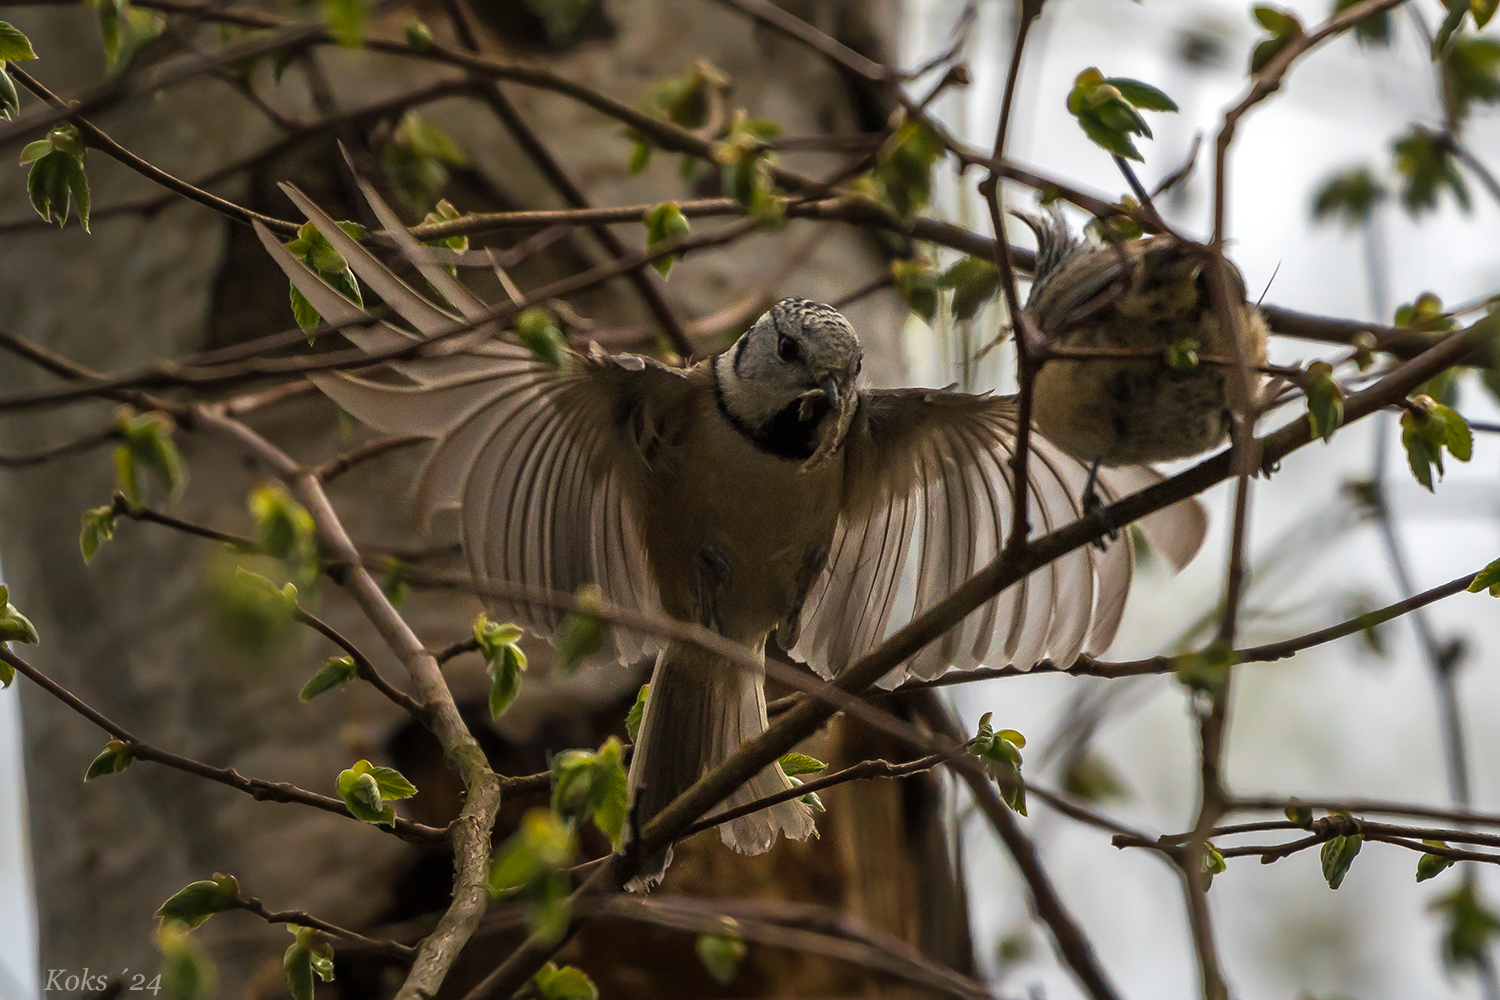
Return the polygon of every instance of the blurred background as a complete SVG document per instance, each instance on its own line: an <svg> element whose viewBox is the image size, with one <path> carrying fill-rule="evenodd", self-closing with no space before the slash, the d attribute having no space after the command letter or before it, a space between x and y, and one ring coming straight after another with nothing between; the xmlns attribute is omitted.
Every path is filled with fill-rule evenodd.
<svg viewBox="0 0 1500 1000"><path fill-rule="evenodd" d="M1232 255L1254 296L1308 312L1389 322L1394 307L1430 290L1451 304L1490 294L1500 285L1500 208L1475 184L1469 213L1446 199L1418 223L1390 201L1378 208L1369 233L1310 222L1312 194L1330 173L1365 161L1389 177L1391 140L1414 123L1439 124L1439 103L1423 41L1407 11L1400 11L1389 48L1363 48L1345 37L1298 64L1284 90L1242 122L1230 165ZM1243 639L1256 642L1296 635L1471 572L1500 554L1500 441L1478 434L1472 463L1453 465L1433 496L1411 480L1388 415L1342 430L1331 445L1305 448L1253 494L1253 575ZM1244 92L1249 51L1261 35L1245 4L1226 0L1051 0L1028 49L1008 154L1020 163L1117 198L1125 188L1108 156L1088 142L1063 107L1074 76L1087 66L1154 84L1180 103L1177 115L1154 115L1140 173L1148 187L1183 164L1197 134L1205 137L1196 172L1158 204L1170 222L1200 236L1208 230L1212 140L1225 108ZM1229 745L1229 781L1242 793L1371 797L1443 805L1451 803L1430 655L1408 617L1381 629L1379 654L1355 636L1279 662L1238 668ZM1418 886L1411 853L1369 844L1337 893L1321 879L1315 851L1268 866L1233 860L1210 893L1227 972L1237 997L1388 1000L1481 996L1475 976L1446 972L1439 957L1440 920L1427 907L1458 883L1456 870ZM1138 828L1161 833L1184 830L1195 809L1195 743L1184 691L1167 677L1112 681L1042 676L977 683L951 690L968 723L987 711L1028 736L1027 777L1055 788L1083 758L1110 771L1116 788L1099 806ZM1113 849L1106 838L1033 804L1030 823L1053 877L1127 997L1175 999L1197 995L1197 977L1177 878L1152 855ZM1080 994L1029 920L1024 890L986 826L958 803L979 964L1007 996L1076 997ZM1457 676L1474 807L1500 808L1500 671L1500 618L1486 596L1459 595L1431 607L1427 620L1438 643L1463 642ZM1111 657L1123 659L1190 648L1221 594L1230 496L1218 489L1205 496L1214 529L1198 560L1176 579L1147 566ZM0 697L0 998L30 998L39 991L15 696ZM1001 319L988 309L965 330L910 321L901 332L907 371L882 375L893 383L1009 388L1006 349L965 365L964 355L993 337ZM989 147L1014 24L1013 3L980 1L967 55L974 85L939 98L936 113L969 142ZM947 46L965 5L955 0L903 0L898 38L900 63L914 66ZM1408 581L1397 579L1389 542L1347 485L1383 481ZM946 173L934 211L984 230L988 221L972 189ZM1500 165L1500 133L1491 107L1480 107L1466 135L1483 162ZM1459 409L1473 421L1500 418L1493 400L1471 378L1460 386ZM1271 360L1293 364L1336 352L1278 337ZM1288 4L1311 26L1329 13L1320 2ZM1500 905L1500 873L1482 872L1484 897ZM1440 6L1412 3L1433 25ZM1011 190L1015 207L1030 207L1031 195Z"/></svg>

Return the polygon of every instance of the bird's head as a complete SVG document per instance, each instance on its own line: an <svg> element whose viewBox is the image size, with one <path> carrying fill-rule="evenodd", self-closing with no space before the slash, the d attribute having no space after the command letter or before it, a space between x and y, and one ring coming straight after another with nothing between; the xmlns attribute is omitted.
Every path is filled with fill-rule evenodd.
<svg viewBox="0 0 1500 1000"><path fill-rule="evenodd" d="M716 381L726 415L765 448L787 457L806 458L805 469L816 468L837 449L859 404L855 384L862 362L862 349L851 325L841 313L829 306L797 297L778 301L730 349L715 359Z"/></svg>

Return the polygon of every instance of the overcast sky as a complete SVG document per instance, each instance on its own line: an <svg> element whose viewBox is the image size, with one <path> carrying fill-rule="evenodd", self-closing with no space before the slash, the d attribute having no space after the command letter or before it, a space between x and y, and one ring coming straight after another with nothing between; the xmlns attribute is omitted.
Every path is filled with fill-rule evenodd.
<svg viewBox="0 0 1500 1000"><path fill-rule="evenodd" d="M1371 53L1344 39L1327 45L1295 68L1285 89L1242 122L1230 167L1229 235L1249 288L1277 304L1330 315L1376 318L1362 240L1335 227L1312 228L1308 221L1311 192L1330 171L1364 161L1388 175L1390 141L1414 122L1437 125L1433 83L1412 25L1401 16L1395 51ZM1243 94L1248 53L1259 35L1246 3L1215 0L1066 0L1048 5L1023 71L1010 156L1118 196L1125 189L1108 156L1087 142L1063 106L1074 75L1090 65L1159 86L1180 102L1180 115L1151 115L1156 141L1141 143L1148 186L1183 163L1195 132L1206 132L1205 150L1184 202L1165 205L1174 222L1202 235L1209 227L1208 151L1224 110ZM1242 859L1214 881L1211 897L1227 971L1237 998L1397 1000L1478 996L1473 980L1445 976L1437 956L1438 926L1426 906L1456 886L1456 871L1418 886L1410 853L1373 844L1365 848L1340 891L1326 889L1313 851L1267 867ZM1358 795L1448 805L1431 678L1408 624L1387 627L1388 659L1372 659L1353 638L1274 664L1240 668L1229 742L1229 781L1244 793ZM1376 441L1369 421L1289 459L1273 481L1254 490L1252 550L1263 569L1250 597L1247 642L1289 637L1348 617L1347 600L1363 594L1378 606L1401 598L1374 530L1351 523L1339 489L1346 480L1369 478ZM1058 884L1126 996L1181 1000L1197 995L1197 976L1177 881L1154 857L1115 850L1104 836L1034 806L1031 823ZM1153 834L1186 830L1195 807L1195 743L1181 689L1159 678L1117 691L1098 744L1127 779L1133 797L1108 811ZM1486 434L1468 467L1451 467L1434 497L1416 487L1395 444L1389 444L1392 494L1419 591L1472 571L1500 555L1498 442ZM1430 289L1452 304L1500 287L1500 211L1473 182L1474 212L1464 216L1449 203L1418 226L1391 209L1381 215L1390 274L1383 312ZM1471 650L1461 681L1477 807L1499 808L1500 619L1489 597L1461 594L1432 610L1439 636L1467 638ZM1175 638L1221 596L1230 498L1222 488L1205 496L1214 527L1201 555L1180 578L1137 587L1115 655L1121 658L1177 651ZM1041 677L974 684L957 697L971 721L985 710L1030 737L1029 767L1069 699L1083 690L1097 697L1112 683ZM974 895L976 949L989 969L998 937L1027 926L1027 907L1015 876L981 820L969 823L967 863ZM975 85L940 110L949 122L980 146L991 144L1008 47L1008 4L984 3L971 60ZM1036 958L1009 971L1001 985L1008 996L1040 986L1049 1000L1080 996L1037 933ZM908 63L942 48L959 2L914 0ZM930 385L959 377L920 329L912 336L915 375ZM1469 144L1484 161L1500 165L1500 134L1493 111L1481 111L1469 129ZM1189 39L1212 39L1222 60L1194 68L1179 57ZM1469 418L1495 420L1496 407L1471 384L1459 402ZM1296 363L1320 356L1316 344L1273 343L1273 360ZM1327 16L1328 3L1296 3L1308 26ZM1485 872L1488 900L1500 905L1500 878ZM1055 785L1055 771L1031 777Z"/></svg>

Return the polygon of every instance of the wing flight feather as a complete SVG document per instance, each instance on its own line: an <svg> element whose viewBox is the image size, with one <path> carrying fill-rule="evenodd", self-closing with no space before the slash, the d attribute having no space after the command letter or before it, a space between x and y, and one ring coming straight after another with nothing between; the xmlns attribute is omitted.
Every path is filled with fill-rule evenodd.
<svg viewBox="0 0 1500 1000"><path fill-rule="evenodd" d="M396 275L301 192L288 186L287 193L347 261L357 276L412 330L374 317L326 284L262 227L255 227L268 252L321 316L368 353L420 347L413 355L356 373L318 373L313 379L330 397L361 420L387 433L421 434L435 439L417 487L418 514L428 524L441 511L455 511L471 572L492 614L550 634L563 616L550 607L506 595L504 585L569 593L596 583L612 603L659 614L659 593L647 565L640 535L645 460L623 414L668 412L686 394L688 381L675 370L639 359L571 356L569 371L559 372L523 346L499 338L494 314L431 261L373 190L360 186L395 244L458 315L428 299ZM618 657L631 660L656 650L653 642L613 629Z"/></svg>
<svg viewBox="0 0 1500 1000"><path fill-rule="evenodd" d="M845 445L847 474L843 507L827 569L808 594L800 637L792 653L829 677L875 646L898 624L925 612L999 554L1011 527L1014 494L1009 460L1015 445L1016 413L1013 399L928 390L867 391ZM1027 669L1044 659L1070 665L1084 651L1094 654L1107 649L1118 628L1133 573L1130 543L1120 540L1101 551L1090 545L1067 554L991 599L881 683L892 687L906 677L933 678L948 670L1011 664ZM1032 435L1028 473L1035 531L1052 531L1080 517L1088 469L1040 436ZM1197 551L1207 525L1203 511L1195 501L1177 504L1139 522L1150 544L1179 569ZM1161 480L1152 469L1101 469L1096 489L1107 503Z"/></svg>

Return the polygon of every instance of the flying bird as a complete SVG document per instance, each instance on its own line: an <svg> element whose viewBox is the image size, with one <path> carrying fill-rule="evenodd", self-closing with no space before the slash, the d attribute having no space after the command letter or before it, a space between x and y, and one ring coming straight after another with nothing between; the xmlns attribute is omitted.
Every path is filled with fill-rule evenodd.
<svg viewBox="0 0 1500 1000"><path fill-rule="evenodd" d="M418 294L293 186L282 187L363 280L411 329L372 316L327 285L257 224L267 250L318 312L367 352L392 351L472 325L472 329L370 370L309 376L341 406L380 431L434 439L415 494L422 519L453 512L478 592L498 581L571 593L592 583L613 603L706 626L761 653L772 631L781 647L827 678L878 644L888 631L927 609L998 554L1010 528L1013 501L1008 461L1018 429L1014 398L925 389L861 389L861 345L847 318L829 306L795 297L778 301L727 351L683 369L634 356L576 352L561 371L505 333L494 312L439 266L367 185L361 186L384 230L447 305ZM1080 654L1103 652L1116 634L1132 575L1131 546L1075 549L986 603L882 682L887 685L985 664L1073 663ZM611 652L622 662L657 657L629 775L640 824L767 726L763 678L690 644L657 641L614 629ZM1089 465L1033 434L1028 472L1035 528L1048 532L1080 517ZM743 853L765 852L780 834L799 840L814 832L810 810L794 799L720 825L722 842ZM1139 526L1156 552L1178 569L1196 554L1206 527L1202 508L1189 500L1142 519ZM555 608L486 597L490 612L549 636L563 617ZM1161 480L1150 468L1127 466L1098 472L1097 490L1111 501ZM725 806L738 806L793 787L775 763L737 790Z"/></svg>

